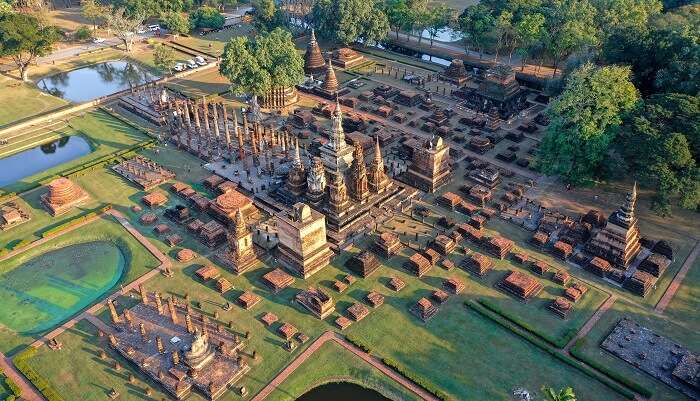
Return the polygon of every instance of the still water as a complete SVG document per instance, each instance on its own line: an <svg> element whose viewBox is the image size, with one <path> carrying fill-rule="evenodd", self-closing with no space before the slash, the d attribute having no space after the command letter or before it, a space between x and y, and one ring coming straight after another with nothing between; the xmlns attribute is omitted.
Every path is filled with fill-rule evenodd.
<svg viewBox="0 0 700 401"><path fill-rule="evenodd" d="M91 152L91 148L88 142L82 136L67 136L56 141L47 143L12 155L5 158L0 159L0 187L12 184L22 179L33 175L63 163L67 162L85 155Z"/></svg>
<svg viewBox="0 0 700 401"><path fill-rule="evenodd" d="M356 384L345 382L339 383L330 383L322 385L311 390L300 397L295 401L392 401L373 390L368 389Z"/></svg>
<svg viewBox="0 0 700 401"><path fill-rule="evenodd" d="M70 71L56 74L43 78L36 83L38 87L48 93L75 103L81 103L118 92L153 80L157 78L144 67L138 64L127 61L110 61L80 68Z"/></svg>

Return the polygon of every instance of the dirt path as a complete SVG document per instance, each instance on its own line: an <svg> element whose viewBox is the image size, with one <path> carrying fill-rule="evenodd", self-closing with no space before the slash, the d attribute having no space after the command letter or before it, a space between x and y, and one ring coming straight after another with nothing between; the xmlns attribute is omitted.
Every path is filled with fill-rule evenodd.
<svg viewBox="0 0 700 401"><path fill-rule="evenodd" d="M581 328L577 334L567 343L563 350L565 353L569 353L570 348L574 345L577 340L586 336L606 311L609 310L617 299L617 295L611 294L606 300L591 317Z"/></svg>
<svg viewBox="0 0 700 401"><path fill-rule="evenodd" d="M326 331L305 350L291 363L286 367L250 401L263 401L285 381L293 372L319 349L324 344L329 341L334 341L378 370L410 391L427 401L439 401L437 398L422 388L385 365L378 359L372 356L345 340L341 335L331 331Z"/></svg>
<svg viewBox="0 0 700 401"><path fill-rule="evenodd" d="M1 353L0 354L0 367L6 376L14 381L22 390L22 399L29 401L45 401L43 397L30 382L26 380L24 376L17 370L11 360Z"/></svg>
<svg viewBox="0 0 700 401"><path fill-rule="evenodd" d="M695 245L691 252L669 286L664 294L655 307L655 312L663 313L677 291L688 272L691 268L700 251L700 241L696 241Z"/></svg>

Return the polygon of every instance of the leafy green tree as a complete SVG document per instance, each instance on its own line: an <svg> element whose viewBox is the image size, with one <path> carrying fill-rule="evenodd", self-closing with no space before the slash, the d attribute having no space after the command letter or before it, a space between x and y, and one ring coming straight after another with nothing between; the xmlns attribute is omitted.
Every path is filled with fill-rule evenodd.
<svg viewBox="0 0 700 401"><path fill-rule="evenodd" d="M525 63L530 56L535 48L543 39L545 31L545 16L539 13L525 14L520 20L516 22L514 27L518 53L521 57L521 69L524 69Z"/></svg>
<svg viewBox="0 0 700 401"><path fill-rule="evenodd" d="M487 7L481 4L475 4L467 7L459 18L459 26L465 40L465 46L468 51L470 45L478 49L480 60L483 55L483 50L487 43L488 38L488 34L492 31L496 24L496 20Z"/></svg>
<svg viewBox="0 0 700 401"><path fill-rule="evenodd" d="M296 49L290 33L280 28L277 28L269 33L261 34L251 40L246 37L235 37L228 42L221 57L220 72L230 80L233 92L239 94L251 94L255 96L263 95L276 87L287 87L296 85L303 81L304 76L303 67L303 59Z"/></svg>
<svg viewBox="0 0 700 401"><path fill-rule="evenodd" d="M700 97L671 93L653 95L648 98L626 118L616 146L633 175L644 184L654 188L656 192L652 206L659 214L669 215L671 199L677 196L680 207L696 210L700 204L700 167L697 163L700 159Z"/></svg>
<svg viewBox="0 0 700 401"><path fill-rule="evenodd" d="M367 42L379 41L385 37L389 29L389 23L381 4L376 0L315 0L312 12L316 31L322 37L347 45L361 39Z"/></svg>
<svg viewBox="0 0 700 401"><path fill-rule="evenodd" d="M599 43L599 32L595 24L596 10L588 0L553 0L545 7L546 29L545 46L552 58L554 66L553 75L556 75L558 64L574 52L581 50L587 46L593 46Z"/></svg>
<svg viewBox="0 0 700 401"><path fill-rule="evenodd" d="M92 38L92 33L89 27L82 25L76 30L74 35L77 40L83 41L88 40Z"/></svg>
<svg viewBox="0 0 700 401"><path fill-rule="evenodd" d="M19 70L22 81L29 81L28 74L29 65L38 57L46 55L52 50L54 44L60 39L60 35L58 31L55 27L42 25L36 17L27 14L19 13L11 13L0 16L0 56L6 56L11 58Z"/></svg>
<svg viewBox="0 0 700 401"><path fill-rule="evenodd" d="M271 30L280 25L281 25L281 20L279 11L274 0L253 0L251 4L253 8L252 12L255 24L258 29L266 31Z"/></svg>
<svg viewBox="0 0 700 401"><path fill-rule="evenodd" d="M624 30L634 32L641 32L646 30L650 19L661 12L662 8L662 3L658 0L592 0L594 5L598 11L598 17L596 18L599 24L601 33L605 36L617 31Z"/></svg>
<svg viewBox="0 0 700 401"><path fill-rule="evenodd" d="M109 11L109 8L103 5L97 0L82 0L81 3L81 14L92 23L93 29L97 29L99 24L104 21L106 15Z"/></svg>
<svg viewBox="0 0 700 401"><path fill-rule="evenodd" d="M498 63L498 58L502 49L512 49L516 38L513 23L513 13L507 10L503 10L496 19L494 30L496 38L496 49L494 60Z"/></svg>
<svg viewBox="0 0 700 401"><path fill-rule="evenodd" d="M0 17L7 14L13 13L14 11L10 3L6 2L7 1L0 0Z"/></svg>
<svg viewBox="0 0 700 401"><path fill-rule="evenodd" d="M454 11L450 8L443 4L439 4L430 10L427 28L428 34L430 38L430 46L432 47L435 38L440 30L447 27L449 25L453 18Z"/></svg>
<svg viewBox="0 0 700 401"><path fill-rule="evenodd" d="M543 390L546 396L549 401L576 401L576 395L571 387L567 387L562 389L557 393L553 388L549 387L550 388L544 387Z"/></svg>
<svg viewBox="0 0 700 401"><path fill-rule="evenodd" d="M630 81L630 71L628 67L613 66L597 67L587 63L575 71L569 76L563 93L552 102L549 112L551 122L548 126L539 151L537 165L543 173L563 176L569 183L577 185L590 181L600 175L602 163L618 133L623 115L635 105L638 99L638 92Z"/></svg>
<svg viewBox="0 0 700 401"><path fill-rule="evenodd" d="M159 43L155 45L154 52L154 65L162 71L166 71L170 74L176 63L176 54L173 48Z"/></svg>
<svg viewBox="0 0 700 401"><path fill-rule="evenodd" d="M406 0L389 0L386 5L386 13L388 22L391 28L395 32L397 41L399 38L399 34L400 30L410 30L412 26L412 14L409 8Z"/></svg>
<svg viewBox="0 0 700 401"><path fill-rule="evenodd" d="M190 21L186 15L182 13L178 12L169 12L161 14L160 21L163 26L171 32L175 36L189 33L191 29Z"/></svg>
<svg viewBox="0 0 700 401"><path fill-rule="evenodd" d="M225 18L218 9L208 6L202 6L190 15L191 26L195 28L220 29L225 25Z"/></svg>

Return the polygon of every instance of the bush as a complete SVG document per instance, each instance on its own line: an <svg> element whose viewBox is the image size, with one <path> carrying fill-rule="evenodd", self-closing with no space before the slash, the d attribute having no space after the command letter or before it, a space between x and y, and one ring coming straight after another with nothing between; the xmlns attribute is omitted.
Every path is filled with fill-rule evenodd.
<svg viewBox="0 0 700 401"><path fill-rule="evenodd" d="M439 399L443 401L454 401L450 396L440 389L434 387L432 383L426 381L422 378L407 370L400 364L396 361L390 358L383 358L382 361L384 364L410 380L435 396Z"/></svg>
<svg viewBox="0 0 700 401"><path fill-rule="evenodd" d="M191 26L196 28L221 29L225 23L225 17L215 8L207 6L202 6L190 15Z"/></svg>
<svg viewBox="0 0 700 401"><path fill-rule="evenodd" d="M92 39L93 35L92 31L86 26L81 26L75 31L74 36L75 34L75 39L80 41L84 41Z"/></svg>
<svg viewBox="0 0 700 401"><path fill-rule="evenodd" d="M361 340L351 335L346 335L346 339L351 343L361 349L365 352L371 355L371 351L370 347Z"/></svg>

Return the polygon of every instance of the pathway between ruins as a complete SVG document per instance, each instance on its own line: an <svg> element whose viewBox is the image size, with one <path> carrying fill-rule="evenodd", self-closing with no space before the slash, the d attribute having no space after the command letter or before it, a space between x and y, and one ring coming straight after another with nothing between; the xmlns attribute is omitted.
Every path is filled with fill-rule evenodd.
<svg viewBox="0 0 700 401"><path fill-rule="evenodd" d="M385 365L377 358L370 355L349 342L341 335L333 331L326 331L305 350L299 356L267 384L251 401L263 401L274 391L304 362L324 344L329 341L334 341L378 370L396 382L426 401L439 401L438 398L429 393L424 389Z"/></svg>
<svg viewBox="0 0 700 401"><path fill-rule="evenodd" d="M617 296L614 294L610 294L606 300L591 317L582 327L576 335L566 345L563 350L565 353L569 353L570 348L574 345L577 340L586 336L595 325L602 316L614 303L617 299Z"/></svg>
<svg viewBox="0 0 700 401"><path fill-rule="evenodd" d="M22 399L29 401L44 401L43 397L30 382L28 382L24 376L17 370L11 360L1 353L0 354L0 367L6 376L12 380L21 388L22 394Z"/></svg>
<svg viewBox="0 0 700 401"><path fill-rule="evenodd" d="M664 294L655 307L655 312L663 313L677 291L688 272L693 265L695 260L700 252L700 241L696 241L695 245L688 257L686 259L680 270L679 270Z"/></svg>

